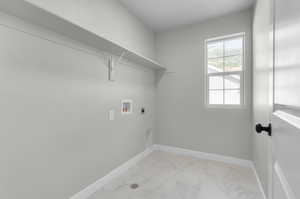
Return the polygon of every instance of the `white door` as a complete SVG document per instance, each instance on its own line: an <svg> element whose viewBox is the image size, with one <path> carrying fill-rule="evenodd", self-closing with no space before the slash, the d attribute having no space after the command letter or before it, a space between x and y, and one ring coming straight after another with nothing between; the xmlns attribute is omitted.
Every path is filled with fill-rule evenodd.
<svg viewBox="0 0 300 199"><path fill-rule="evenodd" d="M259 123L263 126L268 126L271 121L271 117L273 109L273 88L272 84L273 76L273 23L272 0L257 0L254 12L253 31L253 121L254 125ZM271 142L271 137L266 133L257 134L254 130L253 135L253 157L256 169L266 194L268 198L271 198L272 188L271 189L272 179Z"/></svg>
<svg viewBox="0 0 300 199"><path fill-rule="evenodd" d="M300 199L300 0L275 0L275 38L274 47L275 51L274 72L274 112L272 117L273 133L272 138L273 160L273 199Z"/></svg>

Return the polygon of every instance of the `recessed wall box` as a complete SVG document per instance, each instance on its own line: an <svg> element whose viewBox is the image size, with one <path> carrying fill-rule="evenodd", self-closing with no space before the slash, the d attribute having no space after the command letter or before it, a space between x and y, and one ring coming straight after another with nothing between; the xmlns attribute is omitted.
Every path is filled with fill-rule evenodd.
<svg viewBox="0 0 300 199"><path fill-rule="evenodd" d="M133 105L132 100L122 100L121 103L121 113L124 114L131 114L133 111Z"/></svg>

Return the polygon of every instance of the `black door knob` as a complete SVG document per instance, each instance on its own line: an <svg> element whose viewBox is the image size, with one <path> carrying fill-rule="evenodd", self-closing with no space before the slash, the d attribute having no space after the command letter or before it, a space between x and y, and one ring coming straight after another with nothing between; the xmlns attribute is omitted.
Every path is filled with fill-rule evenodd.
<svg viewBox="0 0 300 199"><path fill-rule="evenodd" d="M262 126L261 124L257 124L255 128L257 133L259 134L263 132L263 131L267 132L270 137L272 134L272 127L270 123L268 126Z"/></svg>

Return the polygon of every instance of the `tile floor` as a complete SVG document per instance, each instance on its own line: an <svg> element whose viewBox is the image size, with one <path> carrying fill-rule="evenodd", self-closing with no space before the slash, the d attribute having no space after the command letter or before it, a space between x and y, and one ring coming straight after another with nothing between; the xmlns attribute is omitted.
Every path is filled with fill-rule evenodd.
<svg viewBox="0 0 300 199"><path fill-rule="evenodd" d="M164 152L154 151L148 156L121 176L114 179L93 195L88 199L263 199L253 171L251 169L221 162L194 158L187 156ZM131 185L135 183L140 187L132 190Z"/></svg>

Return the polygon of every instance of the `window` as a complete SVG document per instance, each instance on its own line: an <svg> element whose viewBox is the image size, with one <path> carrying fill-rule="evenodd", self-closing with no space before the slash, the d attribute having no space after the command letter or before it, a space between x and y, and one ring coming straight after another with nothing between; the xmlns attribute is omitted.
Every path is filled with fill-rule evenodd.
<svg viewBox="0 0 300 199"><path fill-rule="evenodd" d="M206 40L206 101L208 105L243 105L244 77L244 33L242 34L237 34L220 38Z"/></svg>

